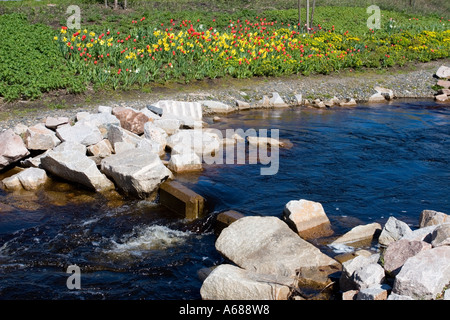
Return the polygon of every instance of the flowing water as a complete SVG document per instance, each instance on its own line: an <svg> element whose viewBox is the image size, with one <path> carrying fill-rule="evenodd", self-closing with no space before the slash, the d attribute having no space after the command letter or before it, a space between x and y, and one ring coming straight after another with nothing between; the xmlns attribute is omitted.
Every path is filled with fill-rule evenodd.
<svg viewBox="0 0 450 320"><path fill-rule="evenodd" d="M215 236L213 228L214 213L232 208L249 215L268 215L281 217L284 205L291 200L306 199L321 202L331 222L336 236L359 224L378 222L382 224L392 215L416 228L421 210L430 209L450 213L450 107L444 105L438 106L432 101L397 101L388 105L368 106L362 105L355 108L258 110L233 114L210 126L224 130L230 128L279 129L280 138L290 140L293 145L291 149L280 149L279 168L277 175L260 175L260 169L265 165L251 164L205 165L202 172L177 176L177 180L190 187L207 199L208 215L197 221L189 222L166 210L155 201L107 197L74 188L60 181L38 192L7 193L0 190L0 294L0 299L198 299L201 282L197 276L197 270L224 262L214 247ZM65 284L68 278L67 267L75 263L81 269L81 289L69 290Z"/></svg>

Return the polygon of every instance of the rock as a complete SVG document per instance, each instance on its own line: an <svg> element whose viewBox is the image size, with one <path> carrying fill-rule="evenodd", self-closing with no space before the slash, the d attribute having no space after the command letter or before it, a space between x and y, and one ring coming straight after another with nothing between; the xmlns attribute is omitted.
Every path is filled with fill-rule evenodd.
<svg viewBox="0 0 450 320"><path fill-rule="evenodd" d="M47 179L46 171L38 168L28 168L2 181L4 185L7 189L12 190L22 188L29 191L38 189L41 186L46 183Z"/></svg>
<svg viewBox="0 0 450 320"><path fill-rule="evenodd" d="M119 126L115 125L111 125L108 130L107 134L107 138L110 142L114 149L115 153L120 153L122 149L122 151L131 149L135 148L142 139L142 138L135 134Z"/></svg>
<svg viewBox="0 0 450 320"><path fill-rule="evenodd" d="M101 165L102 171L116 183L118 187L127 193L143 198L147 196L157 189L160 184L165 180L172 177L170 170L166 168L157 154L149 152L142 148L138 148L110 156L102 160Z"/></svg>
<svg viewBox="0 0 450 320"><path fill-rule="evenodd" d="M302 105L303 101L303 99L302 94L295 94L294 97L295 101L297 105Z"/></svg>
<svg viewBox="0 0 450 320"><path fill-rule="evenodd" d="M439 94L435 96L435 100L439 102L445 102L450 99L449 98L447 95L447 94Z"/></svg>
<svg viewBox="0 0 450 320"><path fill-rule="evenodd" d="M77 123L73 126L67 125L61 126L56 129L56 134L58 138L62 141L67 141L74 142L82 144L86 146L93 145L101 141L103 137L101 133L97 127L93 127L82 123Z"/></svg>
<svg viewBox="0 0 450 320"><path fill-rule="evenodd" d="M47 171L59 177L69 181L78 183L88 188L98 191L104 191L114 189L114 184L109 180L99 171L95 162L87 157L86 154L73 149L68 149L64 151L52 150L49 151L46 156L41 158L41 167Z"/></svg>
<svg viewBox="0 0 450 320"><path fill-rule="evenodd" d="M2 185L5 190L9 191L13 191L22 189L22 186L18 177L18 174L15 174L2 180Z"/></svg>
<svg viewBox="0 0 450 320"><path fill-rule="evenodd" d="M288 224L294 226L299 235L305 238L317 237L330 235L333 233L331 229L330 222L322 206L319 202L315 202L302 199L298 200L289 201L285 206L284 211L284 217Z"/></svg>
<svg viewBox="0 0 450 320"><path fill-rule="evenodd" d="M392 293L388 296L387 300L415 300L412 297L404 295L400 295L393 293Z"/></svg>
<svg viewBox="0 0 450 320"><path fill-rule="evenodd" d="M69 118L67 117L47 117L45 121L45 127L49 128L50 129L55 129L59 126L64 124L68 124L69 122Z"/></svg>
<svg viewBox="0 0 450 320"><path fill-rule="evenodd" d="M393 90L384 88L382 87L377 86L374 88L377 92L377 93L381 94L387 100L391 100L395 98Z"/></svg>
<svg viewBox="0 0 450 320"><path fill-rule="evenodd" d="M339 105L339 99L337 97L333 97L333 98L324 101L324 105L327 107L331 107L337 105Z"/></svg>
<svg viewBox="0 0 450 320"><path fill-rule="evenodd" d="M147 116L140 112L138 112L130 108L119 107L115 107L112 111L113 115L114 115L119 119L121 127L124 129L134 133L140 135L144 133L144 125L150 120Z"/></svg>
<svg viewBox="0 0 450 320"><path fill-rule="evenodd" d="M146 108L153 113L159 116L162 116L163 112L163 109L159 107L152 105L147 105L147 107Z"/></svg>
<svg viewBox="0 0 450 320"><path fill-rule="evenodd" d="M162 114L163 118L166 114L171 114L178 117L183 118L187 117L191 118L195 121L202 121L202 108L201 103L197 102L190 102L167 100L159 100L155 105L155 107L162 109Z"/></svg>
<svg viewBox="0 0 450 320"><path fill-rule="evenodd" d="M231 106L218 101L202 100L203 101L199 101L207 110L212 112L215 113L228 113L234 111L234 108Z"/></svg>
<svg viewBox="0 0 450 320"><path fill-rule="evenodd" d="M344 101L341 101L339 104L339 106L343 107L352 106L356 106L357 104L356 100L352 98L350 99L348 99Z"/></svg>
<svg viewBox="0 0 450 320"><path fill-rule="evenodd" d="M20 123L16 125L15 125L13 129L13 132L18 135L21 136L23 136L28 128L27 126L21 123ZM1 129L0 131L1 133Z"/></svg>
<svg viewBox="0 0 450 320"><path fill-rule="evenodd" d="M167 146L172 149L177 145L181 143L185 146L190 147L192 151L199 155L210 155L219 150L221 143L217 138L218 137L214 134L206 131L195 129L178 130L178 132L167 139Z"/></svg>
<svg viewBox="0 0 450 320"><path fill-rule="evenodd" d="M437 77L443 79L449 79L450 77L450 67L442 66L437 70L436 75Z"/></svg>
<svg viewBox="0 0 450 320"><path fill-rule="evenodd" d="M241 213L234 210L226 210L228 211L221 212L216 216L214 228L216 234L220 234L221 231L232 223L245 216Z"/></svg>
<svg viewBox="0 0 450 320"><path fill-rule="evenodd" d="M112 107L108 106L104 106L100 105L99 107L98 105L98 113L103 113L112 114Z"/></svg>
<svg viewBox="0 0 450 320"><path fill-rule="evenodd" d="M277 107L288 107L288 106L277 92L272 92L272 98L270 98L269 102L270 106Z"/></svg>
<svg viewBox="0 0 450 320"><path fill-rule="evenodd" d="M164 130L167 134L168 135L172 135L176 133L180 128L182 124L182 122L178 119L171 119L166 118L162 119L158 119L153 121L154 125Z"/></svg>
<svg viewBox="0 0 450 320"><path fill-rule="evenodd" d="M203 283L200 292L201 296L203 300L287 300L290 294L290 290L289 286L292 285L292 279L283 277L265 274L261 274L245 270L235 266L227 264L222 264L215 268L208 276Z"/></svg>
<svg viewBox="0 0 450 320"><path fill-rule="evenodd" d="M51 149L61 143L61 142L56 136L55 132L45 127L43 124L40 123L28 128L25 134L24 140L26 145L29 150L46 150Z"/></svg>
<svg viewBox="0 0 450 320"><path fill-rule="evenodd" d="M94 145L88 146L87 151L88 155L95 156L102 158L103 158L107 157L111 155L113 151L113 148L111 144L108 139L104 139Z"/></svg>
<svg viewBox="0 0 450 320"><path fill-rule="evenodd" d="M379 258L379 254L375 254L368 257L361 255L357 256L354 258L343 263L342 264L342 272L339 281L340 289L343 291L354 290L359 289L355 281L355 273L357 270L361 270L367 266L372 264L376 264Z"/></svg>
<svg viewBox="0 0 450 320"><path fill-rule="evenodd" d="M171 155L168 165L169 169L175 172L180 172L195 171L202 170L202 162L199 156L192 151L189 153L177 154Z"/></svg>
<svg viewBox="0 0 450 320"><path fill-rule="evenodd" d="M429 243L431 243L432 233L437 226L438 225L434 225L426 227L425 227L414 230L401 238L401 239L417 241L423 241Z"/></svg>
<svg viewBox="0 0 450 320"><path fill-rule="evenodd" d="M30 157L20 161L20 165L26 168L32 167L37 168L41 167L40 166L42 156L43 157L47 154L49 150L45 151L45 152L34 157Z"/></svg>
<svg viewBox="0 0 450 320"><path fill-rule="evenodd" d="M414 256L420 252L426 250L433 248L430 244L422 241L411 241L402 239L389 244L384 252L383 257L384 264L383 265L384 268L389 274L393 276L397 275L406 260Z"/></svg>
<svg viewBox="0 0 450 320"><path fill-rule="evenodd" d="M144 137L149 140L154 141L160 144L162 151L165 149L167 142L168 135L166 131L163 128L159 127L151 122L147 122L144 127Z"/></svg>
<svg viewBox="0 0 450 320"><path fill-rule="evenodd" d="M79 143L70 141L67 141L60 144L52 150L58 152L75 151L81 154L85 155L87 150L86 146Z"/></svg>
<svg viewBox="0 0 450 320"><path fill-rule="evenodd" d="M445 89L450 89L450 81L448 80L438 80L437 85L443 87Z"/></svg>
<svg viewBox="0 0 450 320"><path fill-rule="evenodd" d="M360 290L378 285L382 284L385 278L385 273L383 267L377 263L371 263L355 270L352 277L357 289Z"/></svg>
<svg viewBox="0 0 450 320"><path fill-rule="evenodd" d="M450 245L450 223L446 223L440 225L435 228L432 234L432 241L431 243L433 247L443 246L446 245Z"/></svg>
<svg viewBox="0 0 450 320"><path fill-rule="evenodd" d="M368 102L371 103L379 103L386 102L386 100L385 96L378 92L369 97Z"/></svg>
<svg viewBox="0 0 450 320"><path fill-rule="evenodd" d="M326 107L325 103L321 100L320 99L316 99L314 100L313 101L313 106L319 108L324 108Z"/></svg>
<svg viewBox="0 0 450 320"><path fill-rule="evenodd" d="M445 223L450 222L450 220L449 215L445 214L446 213L439 212L432 210L423 210L421 213L419 220L419 227L421 228L433 225L436 225Z"/></svg>
<svg viewBox="0 0 450 320"><path fill-rule="evenodd" d="M450 281L450 246L440 246L429 250L422 251L413 257L409 258L404 264L402 268L395 278L393 288L393 293L401 295L406 295L418 300L427 299L434 299L438 294L442 292L444 288Z"/></svg>
<svg viewBox="0 0 450 320"><path fill-rule="evenodd" d="M247 139L250 145L255 145L261 147L284 147L283 142L277 139L269 137L248 136Z"/></svg>
<svg viewBox="0 0 450 320"><path fill-rule="evenodd" d="M260 100L259 100L257 104L262 107L270 107L270 99L267 95L263 95L263 98Z"/></svg>
<svg viewBox="0 0 450 320"><path fill-rule="evenodd" d="M346 301L349 300L356 300L357 295L359 291L360 290L348 290L342 293L342 300Z"/></svg>
<svg viewBox="0 0 450 320"><path fill-rule="evenodd" d="M77 124L81 125L81 124L96 128L102 133L103 138L105 138L110 127L112 125L120 126L120 120L109 112L101 112L96 114L92 114L88 113L79 120Z"/></svg>
<svg viewBox="0 0 450 320"><path fill-rule="evenodd" d="M20 136L14 133L12 129L8 129L0 133L0 142L1 140L0 149L0 171L7 166L14 163L30 154L23 141Z"/></svg>
<svg viewBox="0 0 450 320"><path fill-rule="evenodd" d="M450 300L450 289L446 289L448 290L445 290L443 298L443 300Z"/></svg>
<svg viewBox="0 0 450 320"><path fill-rule="evenodd" d="M440 89L438 92L438 94L441 94L449 96L450 94L450 89Z"/></svg>
<svg viewBox="0 0 450 320"><path fill-rule="evenodd" d="M244 101L238 100L236 100L236 104L238 108L238 110L246 110L251 108L250 104Z"/></svg>
<svg viewBox="0 0 450 320"><path fill-rule="evenodd" d="M339 244L337 243L347 244L364 240L368 240L371 241L382 229L380 223L372 223L365 225L357 226L353 228L348 232L342 236L333 241L330 245Z"/></svg>
<svg viewBox="0 0 450 320"><path fill-rule="evenodd" d="M356 296L356 300L386 300L388 296L388 291L391 290L391 287L385 284L384 284L376 286L362 289L358 292Z"/></svg>
<svg viewBox="0 0 450 320"><path fill-rule="evenodd" d="M216 249L227 258L242 268L258 273L268 274L272 274L289 277L299 276L303 277L303 274L310 273L314 277L313 273L319 273L319 269L323 272L324 277L323 282L327 282L329 274L336 272L340 269L340 264L335 260L322 253L318 248L301 238L294 232L279 218L272 217L247 216L239 219L226 228L222 230L216 242Z"/></svg>
<svg viewBox="0 0 450 320"><path fill-rule="evenodd" d="M378 240L380 244L386 246L393 242L398 240L404 236L406 236L412 232L409 226L405 223L391 216L388 220L383 228Z"/></svg>

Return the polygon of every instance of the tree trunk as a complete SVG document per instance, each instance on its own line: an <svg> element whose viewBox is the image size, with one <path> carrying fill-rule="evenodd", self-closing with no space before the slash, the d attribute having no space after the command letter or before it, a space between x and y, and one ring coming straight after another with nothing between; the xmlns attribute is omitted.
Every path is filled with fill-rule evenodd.
<svg viewBox="0 0 450 320"><path fill-rule="evenodd" d="M124 0L124 8L126 11L127 7L127 0Z"/></svg>
<svg viewBox="0 0 450 320"><path fill-rule="evenodd" d="M301 32L299 31L304 28L302 28L301 15L301 6L302 0L298 0L298 31Z"/></svg>
<svg viewBox="0 0 450 320"><path fill-rule="evenodd" d="M312 8L311 19L310 24L311 22L311 28L312 28L314 24L313 25L314 16L316 1L317 0L313 0L313 4Z"/></svg>
<svg viewBox="0 0 450 320"><path fill-rule="evenodd" d="M306 5L306 23L307 31L309 34L310 24L310 0L307 0Z"/></svg>
<svg viewBox="0 0 450 320"><path fill-rule="evenodd" d="M114 9L117 10L118 8L118 0L115 0L114 3Z"/></svg>
<svg viewBox="0 0 450 320"><path fill-rule="evenodd" d="M108 8L108 2L109 1L105 0L105 8Z"/></svg>

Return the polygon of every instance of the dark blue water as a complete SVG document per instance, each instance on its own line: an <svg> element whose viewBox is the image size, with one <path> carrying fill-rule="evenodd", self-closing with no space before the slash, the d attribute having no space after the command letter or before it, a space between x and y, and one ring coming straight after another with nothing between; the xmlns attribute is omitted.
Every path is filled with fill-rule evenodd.
<svg viewBox="0 0 450 320"><path fill-rule="evenodd" d="M0 191L0 202L9 205L9 211L0 210L0 299L199 299L201 283L196 274L198 269L215 265L224 261L214 249L213 213L229 209L234 209L250 215L266 215L281 216L285 204L291 200L306 199L321 202L331 222L336 236L359 224L375 222L383 223L392 215L416 228L421 210L430 209L450 213L450 106L438 106L432 101L408 101L376 106L362 106L346 109L294 109L250 111L232 115L212 126L224 130L229 128L280 129L280 138L290 140L293 145L291 149L280 149L279 168L277 175L260 176L261 165L206 165L201 173L178 175L177 179L194 189L208 200L209 215L198 221L188 222L169 212L154 202L124 199L117 205L102 196L82 191L70 191L63 202L56 201L46 193L14 195ZM66 285L68 265L81 266L81 290L69 290ZM76 201L80 195L87 196L90 201Z"/></svg>

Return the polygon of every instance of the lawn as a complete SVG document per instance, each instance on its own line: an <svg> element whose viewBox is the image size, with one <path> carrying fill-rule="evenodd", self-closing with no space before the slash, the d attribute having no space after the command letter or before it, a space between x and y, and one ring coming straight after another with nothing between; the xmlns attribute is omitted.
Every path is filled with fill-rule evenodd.
<svg viewBox="0 0 450 320"><path fill-rule="evenodd" d="M66 28L68 0L50 7L45 1L38 2L6 3L0 7L0 32L5 35L0 46L0 96L9 101L20 99L37 99L45 92L62 89L79 94L89 87L99 90L123 90L173 81L185 83L195 80L228 77L246 78L250 77L292 75L306 76L313 73L327 74L346 69L378 69L400 66L410 62L423 62L450 57L450 17L438 14L429 7L423 10L432 14L420 14L405 10L381 10L381 29L369 29L366 23L370 15L364 6L318 6L315 11L314 26L309 33L298 25L298 10L292 9L293 1L277 1L277 8L267 1L212 1L205 3L198 1L139 2L128 1L128 10L115 10L104 7L103 2L93 4L88 1L81 3L81 28L76 30ZM390 7L398 1L390 1ZM303 9L303 22L306 13Z"/></svg>

